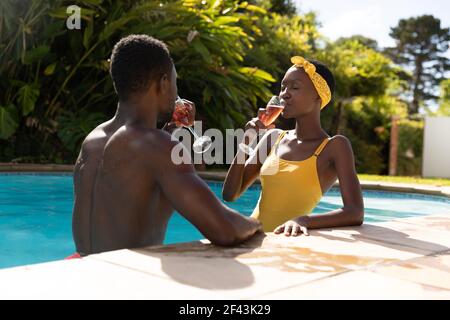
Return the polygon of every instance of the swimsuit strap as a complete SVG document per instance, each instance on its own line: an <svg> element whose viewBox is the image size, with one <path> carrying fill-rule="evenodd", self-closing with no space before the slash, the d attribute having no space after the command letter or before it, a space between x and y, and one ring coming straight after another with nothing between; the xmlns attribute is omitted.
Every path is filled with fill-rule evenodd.
<svg viewBox="0 0 450 320"><path fill-rule="evenodd" d="M271 149L270 154L274 153L274 149L275 150L277 149L280 142L287 132L288 131L283 131L278 137Z"/></svg>
<svg viewBox="0 0 450 320"><path fill-rule="evenodd" d="M314 156L318 157L319 156L321 152L330 140L330 138L325 138L316 150L314 154Z"/></svg>

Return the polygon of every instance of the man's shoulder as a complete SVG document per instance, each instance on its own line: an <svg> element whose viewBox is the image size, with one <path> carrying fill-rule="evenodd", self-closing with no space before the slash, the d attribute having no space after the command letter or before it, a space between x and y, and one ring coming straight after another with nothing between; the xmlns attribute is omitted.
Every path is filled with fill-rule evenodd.
<svg viewBox="0 0 450 320"><path fill-rule="evenodd" d="M84 140L81 146L81 151L87 152L95 150L99 148L99 147L103 147L108 138L108 136L104 129L107 125L107 123L104 123L98 126L89 133Z"/></svg>
<svg viewBox="0 0 450 320"><path fill-rule="evenodd" d="M174 138L170 134L163 130L153 129L141 134L138 142L140 151L140 155L144 157L146 163L154 170L166 172L169 168L174 171L178 172L181 170L186 170L187 168L184 164L191 164L191 159L188 151L178 139Z"/></svg>
<svg viewBox="0 0 450 320"><path fill-rule="evenodd" d="M180 147L182 144L165 131L160 129L132 128L123 131L117 135L125 134L127 139L121 140L126 142L126 148L131 152L145 158L153 163L165 163L170 159L172 152L176 146ZM113 140L114 136L110 139ZM121 146L125 147L122 143ZM107 143L114 142L112 141Z"/></svg>
<svg viewBox="0 0 450 320"><path fill-rule="evenodd" d="M166 151L171 149L175 145L180 142L177 140L172 138L170 134L163 130L159 129L144 129L138 131L136 135L134 135L134 142L138 143L149 150L153 150Z"/></svg>
<svg viewBox="0 0 450 320"><path fill-rule="evenodd" d="M99 126L89 133L83 142L81 152L85 155L100 153L116 154L118 151L136 155L140 157L144 157L148 160L155 160L159 158L165 158L170 157L172 149L181 142L172 138L171 135L164 131L156 128L152 129L129 126L122 126L113 131L109 131L106 123Z"/></svg>

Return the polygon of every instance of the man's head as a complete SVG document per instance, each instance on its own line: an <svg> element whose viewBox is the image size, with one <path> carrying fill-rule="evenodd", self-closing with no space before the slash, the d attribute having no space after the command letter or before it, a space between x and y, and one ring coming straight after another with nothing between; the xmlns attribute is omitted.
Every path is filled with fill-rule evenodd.
<svg viewBox="0 0 450 320"><path fill-rule="evenodd" d="M114 86L120 100L125 102L141 95L146 95L150 89L157 93L158 105L162 105L166 108L173 110L175 99L177 95L176 80L176 73L172 59L166 45L161 41L146 35L130 35L121 39L114 47L111 58L110 73L113 80Z"/></svg>

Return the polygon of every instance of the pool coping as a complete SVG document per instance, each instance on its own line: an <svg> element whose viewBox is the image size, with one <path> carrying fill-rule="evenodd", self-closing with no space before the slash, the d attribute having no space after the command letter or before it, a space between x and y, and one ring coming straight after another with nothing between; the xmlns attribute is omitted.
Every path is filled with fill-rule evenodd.
<svg viewBox="0 0 450 320"><path fill-rule="evenodd" d="M409 193L415 193L445 197L450 198L450 187L403 183L370 181L362 180L360 182L363 190L368 190L387 191ZM0 163L0 173L16 173L28 173L32 172L47 173L66 173L73 172L73 165L47 164L24 164L4 163ZM224 181L227 172L221 171L198 171L199 176L204 179L214 181ZM340 187L338 182L333 185L333 187ZM257 178L256 183L260 183L259 177Z"/></svg>
<svg viewBox="0 0 450 320"><path fill-rule="evenodd" d="M450 198L450 187L446 187L426 185L412 184L403 183L381 182L362 180L360 182L362 189L367 190L388 191L410 193L416 193L448 197ZM212 172L206 171L204 172L199 172L199 174L202 178L206 180L219 181L224 181L227 172ZM337 182L331 187L339 187L339 183ZM259 178L257 178L256 183L260 183Z"/></svg>
<svg viewBox="0 0 450 320"><path fill-rule="evenodd" d="M0 274L1 291L0 299L117 299L224 300L333 299L380 299L384 300L413 299L450 299L450 279L448 275L450 264L450 218L447 213L423 217L399 219L382 223L369 223L356 227L310 230L310 237L289 238L271 233L261 234L238 246L224 248L212 245L206 240L162 246L120 250L91 255L81 259L65 260L1 269Z"/></svg>
<svg viewBox="0 0 450 320"><path fill-rule="evenodd" d="M61 172L73 172L74 165L50 164L26 164L4 163L0 163L0 173L3 172L52 172L56 173Z"/></svg>

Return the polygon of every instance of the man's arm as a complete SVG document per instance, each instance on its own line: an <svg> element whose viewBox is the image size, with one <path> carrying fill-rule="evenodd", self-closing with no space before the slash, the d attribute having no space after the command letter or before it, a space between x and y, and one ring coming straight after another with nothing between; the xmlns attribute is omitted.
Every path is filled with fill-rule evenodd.
<svg viewBox="0 0 450 320"><path fill-rule="evenodd" d="M158 142L158 155L153 154L151 164L151 170L156 173L157 181L162 191L171 203L175 209L194 225L207 238L213 243L219 245L233 245L245 240L255 234L261 227L259 222L252 218L248 218L229 208L220 201L209 188L207 184L196 174L193 166L190 162L190 157L185 149L186 156L184 160L188 163L175 164L171 157L173 148L184 148L179 142L173 141L165 134Z"/></svg>

